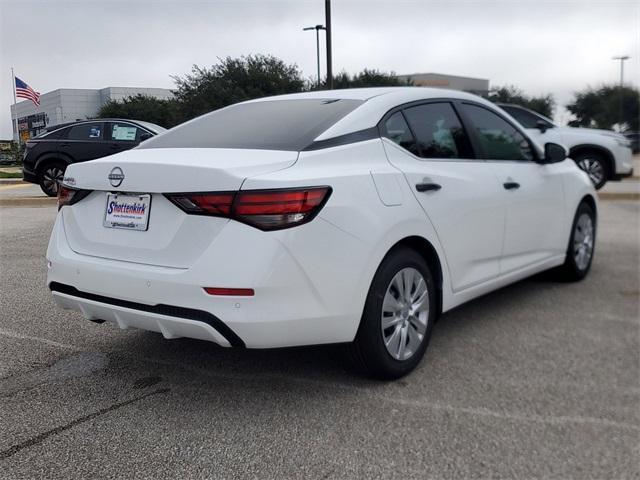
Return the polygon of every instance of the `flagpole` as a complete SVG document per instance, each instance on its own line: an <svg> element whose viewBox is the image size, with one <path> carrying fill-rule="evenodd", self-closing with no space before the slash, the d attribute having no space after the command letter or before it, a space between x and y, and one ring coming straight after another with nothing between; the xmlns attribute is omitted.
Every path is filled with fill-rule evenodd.
<svg viewBox="0 0 640 480"><path fill-rule="evenodd" d="M21 143L20 133L18 129L17 105L16 89L15 88L16 85L14 71L13 67L11 67L12 81L13 91L14 103L14 107L13 111L15 118L15 130L18 141L18 145L22 144ZM12 125L13 127L14 118L12 118Z"/></svg>

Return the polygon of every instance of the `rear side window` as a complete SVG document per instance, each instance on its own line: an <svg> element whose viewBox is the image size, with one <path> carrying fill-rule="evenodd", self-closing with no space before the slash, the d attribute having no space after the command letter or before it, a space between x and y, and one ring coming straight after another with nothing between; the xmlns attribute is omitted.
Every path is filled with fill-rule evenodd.
<svg viewBox="0 0 640 480"><path fill-rule="evenodd" d="M412 133L401 112L396 112L385 121L383 127L382 135L400 146L406 149L415 155L419 155L416 143Z"/></svg>
<svg viewBox="0 0 640 480"><path fill-rule="evenodd" d="M139 136L142 130L132 124L126 123L118 123L114 122L112 123L108 123L109 136L109 140L115 141L132 142L139 140Z"/></svg>
<svg viewBox="0 0 640 480"><path fill-rule="evenodd" d="M408 108L404 111L408 121L417 138L420 156L424 158L442 158L446 159L467 158L473 158L469 141L455 112L450 103L430 103Z"/></svg>
<svg viewBox="0 0 640 480"><path fill-rule="evenodd" d="M528 111L517 107L503 106L502 108L521 124L524 128L532 129L537 128L538 122L543 122L547 128L552 128L553 124L550 123L541 117L534 114Z"/></svg>
<svg viewBox="0 0 640 480"><path fill-rule="evenodd" d="M103 125L100 121L99 123L86 123L73 126L68 129L66 137L68 140L72 140L95 141L102 140L103 136Z"/></svg>
<svg viewBox="0 0 640 480"><path fill-rule="evenodd" d="M462 108L475 129L476 135L480 143L482 158L493 160L533 160L534 158L532 147L527 139L514 127L502 118L488 109L474 105L468 104L463 104Z"/></svg>
<svg viewBox="0 0 640 480"><path fill-rule="evenodd" d="M296 99L253 102L233 105L207 114L172 129L160 136L145 141L139 148L231 148L299 151L310 145L316 137L364 102L359 100L343 99Z"/></svg>

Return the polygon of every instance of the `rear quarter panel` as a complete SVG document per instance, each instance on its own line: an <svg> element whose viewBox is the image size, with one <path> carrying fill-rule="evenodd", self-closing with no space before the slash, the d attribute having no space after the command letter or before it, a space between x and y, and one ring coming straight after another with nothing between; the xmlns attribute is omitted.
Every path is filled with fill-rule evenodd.
<svg viewBox="0 0 640 480"><path fill-rule="evenodd" d="M274 233L297 262L315 289L318 297L330 314L348 313L351 320L347 337L349 341L355 336L371 281L383 258L398 241L411 236L420 236L432 243L446 271L444 257L433 228L408 188L401 173L387 162L381 140L374 140L321 150L301 153L297 162L293 167L273 173L247 178L241 189L279 188L329 185L332 189L331 197L313 223L324 224L320 230L299 227ZM448 284L448 273L443 271L443 283ZM384 179L376 189L375 177Z"/></svg>

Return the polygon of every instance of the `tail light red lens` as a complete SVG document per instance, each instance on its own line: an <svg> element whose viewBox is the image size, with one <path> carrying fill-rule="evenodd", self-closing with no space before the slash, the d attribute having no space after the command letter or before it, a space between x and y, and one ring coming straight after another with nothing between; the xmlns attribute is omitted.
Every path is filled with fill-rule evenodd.
<svg viewBox="0 0 640 480"><path fill-rule="evenodd" d="M276 230L291 227L305 223L314 218L328 199L331 193L331 188L327 186L289 189L267 190L255 190L232 192L166 194L167 198L188 214L218 216L233 219L250 225L263 230Z"/></svg>
<svg viewBox="0 0 640 480"><path fill-rule="evenodd" d="M73 205L87 196L91 193L91 190L83 190L71 188L65 185L59 184L58 189L58 194L57 198L58 210L62 207L66 205Z"/></svg>

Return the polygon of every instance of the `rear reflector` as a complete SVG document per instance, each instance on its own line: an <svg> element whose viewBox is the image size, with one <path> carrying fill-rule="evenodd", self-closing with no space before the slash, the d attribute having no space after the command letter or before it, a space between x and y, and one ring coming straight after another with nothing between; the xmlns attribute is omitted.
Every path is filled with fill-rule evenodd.
<svg viewBox="0 0 640 480"><path fill-rule="evenodd" d="M204 287L205 292L210 295L225 296L254 296L254 290L249 288L222 288Z"/></svg>
<svg viewBox="0 0 640 480"><path fill-rule="evenodd" d="M292 227L312 220L329 198L332 190L329 186L288 189L268 190L254 190L233 192L192 193L166 194L167 198L184 211L189 214L216 216L233 219L263 230L274 230Z"/></svg>

